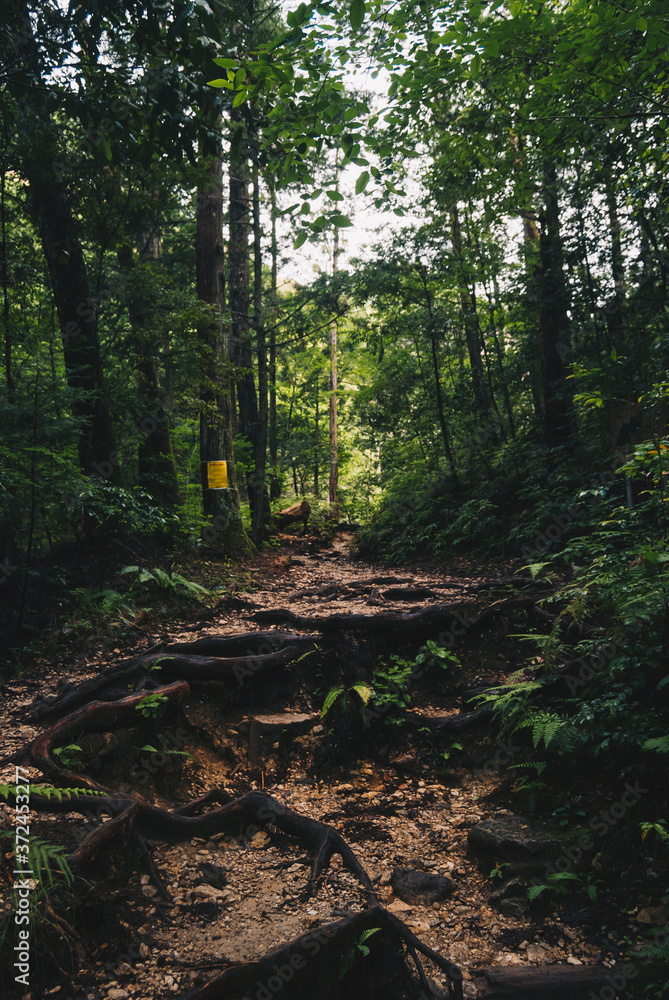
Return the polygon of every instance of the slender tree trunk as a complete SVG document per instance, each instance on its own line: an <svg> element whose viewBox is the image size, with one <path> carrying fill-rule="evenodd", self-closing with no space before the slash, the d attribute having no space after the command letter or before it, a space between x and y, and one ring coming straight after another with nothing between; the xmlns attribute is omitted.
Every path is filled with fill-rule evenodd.
<svg viewBox="0 0 669 1000"><path fill-rule="evenodd" d="M319 444L319 435L320 431L319 418L319 394L318 373L316 379L315 421L314 430L314 492L316 499L320 499L319 470L320 455Z"/></svg>
<svg viewBox="0 0 669 1000"><path fill-rule="evenodd" d="M416 268L422 281L429 318L429 333L438 415L445 453L454 487L458 490L459 484L455 462L450 443L450 437L445 416L441 383L439 360L436 339L436 324L433 309L432 298L428 284L426 272L424 265L418 264Z"/></svg>
<svg viewBox="0 0 669 1000"><path fill-rule="evenodd" d="M138 462L139 484L165 504L177 504L179 499L177 474L169 428L168 411L164 402L164 395L160 382L156 338L151 332L152 300L145 292L133 289L131 281L129 292L129 316L137 362L138 382L138 395L142 417L140 428L142 435L138 448ZM139 239L139 262L155 262L160 258L161 240L151 219L146 219L140 228ZM131 247L127 244L118 251L119 263L123 271L132 279L133 259Z"/></svg>
<svg viewBox="0 0 669 1000"><path fill-rule="evenodd" d="M5 377L7 392L7 397L10 404L14 402L15 396L15 386L13 374L12 343L12 332L10 326L9 273L8 253L6 233L6 170L3 162L0 178L0 210L1 232L1 251L2 257L0 275L3 291L3 318Z"/></svg>
<svg viewBox="0 0 669 1000"><path fill-rule="evenodd" d="M553 447L565 443L571 432L571 396L567 377L567 363L571 352L569 320L567 314L567 291L564 277L557 191L557 178L555 162L551 160L544 163L544 207L540 220L540 336L542 379L544 403L544 436L548 446Z"/></svg>
<svg viewBox="0 0 669 1000"><path fill-rule="evenodd" d="M270 482L270 500L277 499L280 495L280 482L278 474L277 413L276 374L276 326L278 318L278 294L277 290L278 250L276 223L277 213L275 180L271 178L269 187L271 208L271 297L272 319L269 341L269 444L270 464L272 471Z"/></svg>
<svg viewBox="0 0 669 1000"><path fill-rule="evenodd" d="M627 294L620 224L613 167L613 151L608 149L603 172L611 245L611 268L614 285L614 297L606 309L606 317L612 342L619 354L626 352L626 343L629 331L627 319Z"/></svg>
<svg viewBox="0 0 669 1000"><path fill-rule="evenodd" d="M211 159L207 169L207 177L198 190L196 214L196 273L198 298L211 307L211 318L202 325L200 335L206 358L206 363L201 389L200 452L203 474L203 511L213 521L204 528L203 539L230 552L236 552L245 547L246 539L239 512L239 503L234 474L233 429L233 406L229 373L229 339L221 317L226 309L225 268L223 233L222 158L217 156ZM212 461L226 461L228 465L228 489L209 489L206 464Z"/></svg>
<svg viewBox="0 0 669 1000"><path fill-rule="evenodd" d="M592 325L594 337L594 345L600 365L602 360L602 348L600 322L600 310L597 303L594 283L590 264L585 225L585 206L583 198L581 171L579 162L577 160L575 167L576 182L574 192L578 225L578 243L580 256L582 261L586 279L587 298L589 309L589 320Z"/></svg>
<svg viewBox="0 0 669 1000"><path fill-rule="evenodd" d="M487 428L492 432L490 400L486 389L477 316L475 292L470 288L464 270L464 262L461 229L457 206L455 204L450 211L453 249L458 263L458 283L464 329L470 365L473 389L476 406Z"/></svg>
<svg viewBox="0 0 669 1000"><path fill-rule="evenodd" d="M254 321L258 358L258 419L254 442L255 476L252 533L253 542L259 549L262 545L265 527L269 512L266 500L266 473L268 410L268 391L267 352L263 313L262 280L262 259L260 205L259 174L256 150L253 168L253 222L254 244Z"/></svg>
<svg viewBox="0 0 669 1000"><path fill-rule="evenodd" d="M56 128L43 109L43 67L26 6L19 2L7 18L17 67L12 76L12 91L22 107L28 112L23 170L28 181L50 278L61 333L68 384L74 395L72 409L79 426L78 456L80 468L85 475L96 475L114 482L119 482L120 473L100 355L96 306L92 298L83 252L66 187L53 165L57 161Z"/></svg>
<svg viewBox="0 0 669 1000"><path fill-rule="evenodd" d="M253 371L250 332L250 250L249 246L250 212L248 184L249 156L247 131L239 108L231 111L233 132L229 164L230 184L229 229L229 255L231 331L230 354L233 364L237 367L236 388L239 432L254 446L258 417L258 410Z"/></svg>
<svg viewBox="0 0 669 1000"><path fill-rule="evenodd" d="M338 384L338 352L337 348L338 328L337 320L333 319L330 328L330 376L329 389L330 393L329 414L330 468L329 483L329 500L331 511L331 515L335 521L339 521L338 488L338 402L337 396ZM335 227L334 236L333 259L333 278L338 271L339 245L339 231Z"/></svg>

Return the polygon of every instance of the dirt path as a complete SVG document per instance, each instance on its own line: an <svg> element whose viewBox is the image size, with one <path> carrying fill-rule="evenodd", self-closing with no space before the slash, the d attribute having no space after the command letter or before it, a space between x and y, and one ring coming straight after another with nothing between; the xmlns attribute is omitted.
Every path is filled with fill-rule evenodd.
<svg viewBox="0 0 669 1000"><path fill-rule="evenodd" d="M107 746L97 747L92 773L108 787L129 786L154 805L172 807L221 786L233 797L259 787L300 815L329 824L341 833L371 878L381 902L425 944L463 969L465 997L476 997L475 973L484 966L610 963L612 952L589 938L587 929L549 912L537 925L525 907L495 907L488 901L500 882L467 853L468 832L479 822L511 812L499 787L504 777L495 763L497 747L485 730L470 730L457 739L416 740L389 727L363 757L333 753L316 710L308 667L298 664L280 684L271 679L252 694L248 684L231 699L210 688L194 688L179 725L168 720L150 737L106 734ZM168 845L153 837L144 856L133 843L109 853L87 875L92 887L70 919L81 940L68 940L68 931L46 931L61 968L47 972L48 995L65 1000L117 1000L182 995L228 965L251 961L306 932L363 909L367 901L359 882L335 855L313 898L304 897L310 868L303 844L277 831L242 828ZM255 610L286 608L299 615L372 614L382 610L405 611L478 594L476 576L374 568L348 559L349 536L341 534L330 549L309 553L307 541L263 558L256 565L256 589L210 620L170 631L171 642L253 631ZM5 753L11 753L44 730L28 713L36 692L56 691L57 670L39 679L23 678L5 686L2 713ZM493 682L509 670L513 646L504 620L485 638L461 650L468 685ZM397 867L442 876L450 881L450 897L434 903L405 902L390 884ZM71 848L98 822L74 812L58 818L33 813L31 832ZM416 693L416 705L428 716L459 711L457 692L431 683ZM426 963L435 997L448 987L443 974ZM101 664L88 664L73 681L94 677ZM14 782L14 766L0 769L0 782ZM14 810L1 806L3 826L11 827ZM135 744L132 756L117 747L125 738ZM333 681L323 674L315 685L323 690ZM31 781L44 780L37 769L30 768ZM9 889L6 863L1 887Z"/></svg>

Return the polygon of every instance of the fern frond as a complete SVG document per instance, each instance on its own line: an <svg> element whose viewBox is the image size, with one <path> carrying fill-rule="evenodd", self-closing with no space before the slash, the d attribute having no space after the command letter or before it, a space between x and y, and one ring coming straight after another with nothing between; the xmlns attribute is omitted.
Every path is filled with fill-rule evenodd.
<svg viewBox="0 0 669 1000"><path fill-rule="evenodd" d="M642 749L645 750L654 751L660 753L669 753L669 735L650 739L642 743Z"/></svg>
<svg viewBox="0 0 669 1000"><path fill-rule="evenodd" d="M85 788L58 788L50 786L34 785L28 783L31 795L39 796L48 800L53 798L60 802L67 801L80 796L105 796L106 792ZM10 796L15 797L17 793L17 785L0 784L0 797L8 801Z"/></svg>

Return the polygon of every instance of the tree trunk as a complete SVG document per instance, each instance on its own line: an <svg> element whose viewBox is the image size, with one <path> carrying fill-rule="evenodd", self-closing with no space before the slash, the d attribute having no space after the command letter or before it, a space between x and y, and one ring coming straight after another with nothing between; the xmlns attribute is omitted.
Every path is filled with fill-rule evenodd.
<svg viewBox="0 0 669 1000"><path fill-rule="evenodd" d="M138 395L142 417L140 428L142 435L138 448L138 468L140 485L165 504L178 504L178 482L167 413L160 384L157 346L150 328L154 302L141 291L134 290L131 283L128 308L138 372ZM156 262L160 257L161 241L154 223L147 217L139 228L139 262ZM118 258L122 271L131 276L133 267L132 248L126 244L119 249Z"/></svg>
<svg viewBox="0 0 669 1000"><path fill-rule="evenodd" d="M330 462L329 489L329 500L332 519L339 521L338 490L338 404L337 398L338 380L338 364L337 347L338 325L335 318L330 325L330 378L329 389L330 393L329 416ZM333 260L333 278L338 271L339 245L339 231L335 228L334 235Z"/></svg>
<svg viewBox="0 0 669 1000"><path fill-rule="evenodd" d="M450 211L453 247L458 263L458 284L465 336L470 365L476 407L488 429L492 428L489 397L486 389L481 350L481 344L477 316L475 292L469 286L464 270L464 265L461 230L457 206L455 204Z"/></svg>
<svg viewBox="0 0 669 1000"><path fill-rule="evenodd" d="M319 394L318 373L316 379L315 421L314 430L314 496L319 499L320 486L319 481L319 464L320 460L319 447L319 435L320 431L319 420Z"/></svg>
<svg viewBox="0 0 669 1000"><path fill-rule="evenodd" d="M229 257L231 330L230 353L231 361L240 370L236 380L236 389L239 432L254 445L257 428L258 410L254 380L250 335L250 255L249 240L250 222L248 182L248 139L246 129L239 108L231 111L233 129L230 153Z"/></svg>
<svg viewBox="0 0 669 1000"><path fill-rule="evenodd" d="M556 168L553 160L544 163L544 207L540 219L540 335L542 379L544 403L544 435L547 446L553 447L563 444L569 437L571 430L571 396L566 380L568 359L571 353L569 320L567 314L567 292L563 270L562 247L560 234Z"/></svg>
<svg viewBox="0 0 669 1000"><path fill-rule="evenodd" d="M609 149L605 158L603 171L611 247L611 268L614 285L614 296L606 310L606 319L612 343L619 354L625 353L628 333L626 283L619 217L613 168L613 152Z"/></svg>
<svg viewBox="0 0 669 1000"><path fill-rule="evenodd" d="M262 262L259 175L256 149L253 170L253 222L254 244L254 321L258 358L258 419L254 443L254 459L255 471L252 534L253 543L261 548L269 511L266 495L266 456L267 446L268 400L267 354L263 314L262 289Z"/></svg>
<svg viewBox="0 0 669 1000"><path fill-rule="evenodd" d="M211 307L211 319L202 325L200 336L206 356L206 364L201 389L200 452L203 474L203 509L206 516L213 518L213 522L205 528L205 541L222 545L228 551L236 551L245 546L246 539L239 512L239 503L234 474L233 433L233 408L229 374L228 338L221 317L226 309L223 231L222 159L217 155L209 161L207 179L198 190L196 216L196 272L198 297ZM205 464L211 461L226 461L228 465L228 490L208 489Z"/></svg>
<svg viewBox="0 0 669 1000"><path fill-rule="evenodd" d="M12 332L10 324L9 278L8 251L6 233L6 182L7 170L3 162L0 178L0 213L1 235L1 264L0 279L3 291L3 320L5 376L8 403L13 404L15 399L15 386L13 374L12 341Z"/></svg>
<svg viewBox="0 0 669 1000"><path fill-rule="evenodd" d="M26 6L20 2L7 20L17 65L12 75L12 89L16 98L29 113L30 123L27 129L26 153L21 167L28 181L48 269L61 332L68 385L75 392L71 410L79 424L78 456L80 468L85 475L96 475L114 482L119 482L119 467L102 369L97 326L97 310L91 295L83 252L65 184L54 167L57 160L56 128L44 111L43 96L45 86L42 80L44 70Z"/></svg>
<svg viewBox="0 0 669 1000"><path fill-rule="evenodd" d="M281 494L278 472L277 415L276 378L276 326L278 318L278 300L277 287L278 253L276 225L277 210L276 201L276 190L274 178L271 178L269 187L271 206L271 297L272 319L269 341L269 446L270 464L272 471L270 481L270 500L277 499Z"/></svg>

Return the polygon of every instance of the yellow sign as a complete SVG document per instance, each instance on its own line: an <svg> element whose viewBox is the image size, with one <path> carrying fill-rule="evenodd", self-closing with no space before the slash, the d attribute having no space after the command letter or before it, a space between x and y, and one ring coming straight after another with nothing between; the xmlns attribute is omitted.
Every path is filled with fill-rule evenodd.
<svg viewBox="0 0 669 1000"><path fill-rule="evenodd" d="M211 461L207 463L207 487L210 489L223 489L228 488L228 483L227 462L223 461Z"/></svg>

